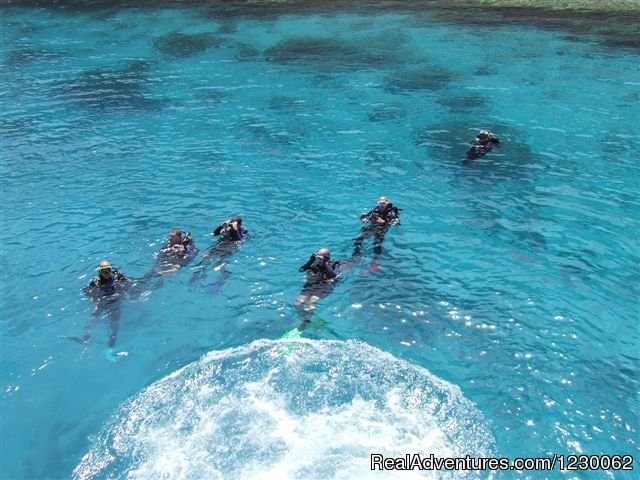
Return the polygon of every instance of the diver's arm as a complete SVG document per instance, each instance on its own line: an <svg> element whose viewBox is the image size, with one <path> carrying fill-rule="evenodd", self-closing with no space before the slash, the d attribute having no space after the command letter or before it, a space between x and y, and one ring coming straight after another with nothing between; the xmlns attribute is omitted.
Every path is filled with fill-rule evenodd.
<svg viewBox="0 0 640 480"><path fill-rule="evenodd" d="M158 253L161 254L165 254L172 253L174 252L173 247L170 243L171 242L167 242L159 251Z"/></svg>
<svg viewBox="0 0 640 480"><path fill-rule="evenodd" d="M310 268L313 263L315 259L315 255L313 254L312 254L307 262L302 266L299 269L300 272L306 271Z"/></svg>
<svg viewBox="0 0 640 480"><path fill-rule="evenodd" d="M115 274L115 278L117 285L125 291L129 289L129 287L131 287L134 282L133 281L116 270Z"/></svg>
<svg viewBox="0 0 640 480"><path fill-rule="evenodd" d="M92 279L89 284L82 289L83 293L87 296L91 298L95 298L99 296L97 291L98 287L95 279Z"/></svg>
<svg viewBox="0 0 640 480"><path fill-rule="evenodd" d="M232 234L234 242L235 241L241 241L242 239L242 235L241 228L237 227L235 228L234 229L232 225L231 235Z"/></svg>
<svg viewBox="0 0 640 480"><path fill-rule="evenodd" d="M115 269L114 269L113 273L116 281L121 282L125 282L130 281L126 276L122 274L119 270Z"/></svg>
<svg viewBox="0 0 640 480"><path fill-rule="evenodd" d="M393 206L391 209L387 223L391 225L400 225L399 210L397 207Z"/></svg>
<svg viewBox="0 0 640 480"><path fill-rule="evenodd" d="M366 222L370 221L372 216L373 216L375 209L373 209L368 212L360 216L362 222Z"/></svg>
<svg viewBox="0 0 640 480"><path fill-rule="evenodd" d="M224 228L227 226L227 222L224 222L218 226L214 231L213 234L217 236L218 234L219 236L221 232L223 228Z"/></svg>

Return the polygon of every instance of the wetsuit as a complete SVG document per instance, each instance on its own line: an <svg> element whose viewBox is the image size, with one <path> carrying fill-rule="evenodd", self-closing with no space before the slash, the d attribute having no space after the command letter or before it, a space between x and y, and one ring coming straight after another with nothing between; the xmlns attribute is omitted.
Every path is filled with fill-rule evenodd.
<svg viewBox="0 0 640 480"><path fill-rule="evenodd" d="M163 281L162 277L172 274L189 264L198 254L198 250L189 232L182 232L180 242L172 245L170 240L160 249L156 256L156 259L152 267L140 280L136 282L136 291L133 293L134 297L140 295L148 289L150 280L155 279L152 286L154 289L159 288L163 285ZM183 249L177 249L178 244L185 248Z"/></svg>
<svg viewBox="0 0 640 480"><path fill-rule="evenodd" d="M366 214L361 215L361 220L368 219L368 223L363 226L361 235L354 240L354 249L353 256L357 257L361 255L361 250L364 240L371 236L374 236L374 254L379 256L382 252L382 246L385 235L391 225L400 225L399 213L399 209L390 202L383 207L377 206ZM378 222L378 219L382 219L384 222Z"/></svg>
<svg viewBox="0 0 640 480"><path fill-rule="evenodd" d="M239 247L240 243L248 239L248 231L238 224L238 230L234 230L229 222L223 222L214 230L213 234L220 237L219 242L210 249L208 255L211 257L215 257L218 261L222 261L233 254Z"/></svg>
<svg viewBox="0 0 640 480"><path fill-rule="evenodd" d="M116 269L112 269L112 276L109 278L104 278L99 275L90 281L90 282L84 289L85 294L95 300L99 300L117 293L124 293L130 284L132 282Z"/></svg>
<svg viewBox="0 0 640 480"><path fill-rule="evenodd" d="M225 221L214 230L213 234L220 237L219 242L209 248L208 252L203 255L204 258L196 268L189 283L192 284L207 277L206 269L213 261L217 261L219 264L232 255L238 248L240 243L248 239L248 231L239 224L237 230L233 229L229 222ZM214 284L210 284L211 289L218 291L230 276L231 274L226 270L223 264L219 280Z"/></svg>
<svg viewBox="0 0 640 480"><path fill-rule="evenodd" d="M237 230L233 229L229 222L223 222L214 230L213 234L220 237L220 241L229 242L243 241L247 238L248 232L242 226L238 226Z"/></svg>
<svg viewBox="0 0 640 480"><path fill-rule="evenodd" d="M333 263L328 257L322 257L316 254L312 254L307 262L299 268L300 272L307 272L307 280L301 292L302 295L316 296L320 298L324 298L329 295L335 286L339 275L339 270L340 262L334 261Z"/></svg>
<svg viewBox="0 0 640 480"><path fill-rule="evenodd" d="M492 133L487 133L489 134L484 136L480 135L476 136L476 137L471 144L471 148L467 151L467 160L473 160L479 158L491 151L494 146L499 147L501 144L499 139Z"/></svg>
<svg viewBox="0 0 640 480"><path fill-rule="evenodd" d="M185 260L189 261L196 257L198 251L190 233L188 232L181 232L181 239L179 244L172 245L170 241L167 242L160 251L158 254L168 259L171 258ZM177 245L181 245L184 247L184 251L178 252L173 248Z"/></svg>
<svg viewBox="0 0 640 480"><path fill-rule="evenodd" d="M101 313L106 312L111 321L111 330L108 343L110 348L115 344L119 326L120 312L120 306L123 296L131 285L131 281L116 269L112 269L112 276L109 278L105 278L99 275L93 279L83 290L86 295L96 302L96 307L93 312L93 317L98 317ZM90 326L80 341L87 343L90 338L89 332L93 326Z"/></svg>

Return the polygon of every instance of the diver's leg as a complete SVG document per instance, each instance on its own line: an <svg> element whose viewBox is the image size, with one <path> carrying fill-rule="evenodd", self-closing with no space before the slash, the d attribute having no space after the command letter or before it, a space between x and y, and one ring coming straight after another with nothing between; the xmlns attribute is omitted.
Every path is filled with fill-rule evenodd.
<svg viewBox="0 0 640 480"><path fill-rule="evenodd" d="M136 280L129 290L129 295L134 299L139 299L147 290L158 289L163 286L163 279L157 263L156 264L138 280Z"/></svg>
<svg viewBox="0 0 640 480"><path fill-rule="evenodd" d="M207 268L215 261L217 264L214 270L224 269L224 261L234 253L237 249L234 244L227 244L224 242L220 242L203 255L203 260L194 268L194 272L189 282L191 284L204 279L207 277ZM228 275L222 277L222 279L215 282L216 286L219 287L227 280L231 273L226 274Z"/></svg>
<svg viewBox="0 0 640 480"><path fill-rule="evenodd" d="M120 310L118 305L109 311L110 325L110 332L108 340L108 347L110 348L114 346L116 342L119 328L120 314Z"/></svg>
<svg viewBox="0 0 640 480"><path fill-rule="evenodd" d="M310 298L306 311L308 312L309 318L311 317L316 308L316 304L320 299L320 297L316 295L312 295Z"/></svg>
<svg viewBox="0 0 640 480"><path fill-rule="evenodd" d="M356 258L361 256L362 245L366 238L368 238L371 234L370 230L367 229L362 232L361 235L354 240L354 248L352 256L352 258Z"/></svg>
<svg viewBox="0 0 640 480"><path fill-rule="evenodd" d="M302 324L300 330L304 329L309 321L312 313L312 308L309 312L309 306L315 303L313 299L317 297L308 291L310 287L306 284L301 293L296 300L294 305L298 313L302 320Z"/></svg>
<svg viewBox="0 0 640 480"><path fill-rule="evenodd" d="M191 284L203 280L207 277L209 268L214 261L218 261L219 262L221 258L219 249L219 245L216 245L203 255L203 258L199 264L193 268L194 272L189 282Z"/></svg>
<svg viewBox="0 0 640 480"><path fill-rule="evenodd" d="M219 263L223 262L234 254L239 249L234 241L232 243L221 245L218 250L219 254L218 259Z"/></svg>
<svg viewBox="0 0 640 480"><path fill-rule="evenodd" d="M320 298L315 295L311 295L307 297L308 301L305 307L300 310L299 311L302 321L298 329L302 332L311 322L311 318L316 308L316 304Z"/></svg>
<svg viewBox="0 0 640 480"><path fill-rule="evenodd" d="M220 268L220 276L217 282L217 283L220 288L231 276L232 275L230 271L225 268L225 264L222 264Z"/></svg>
<svg viewBox="0 0 640 480"><path fill-rule="evenodd" d="M384 238L386 233L386 229L382 230L380 230L375 233L374 240L374 246L373 250L374 254L374 258L382 254L383 248L382 250L382 245L384 241Z"/></svg>
<svg viewBox="0 0 640 480"><path fill-rule="evenodd" d="M220 274L218 279L213 282L208 284L207 288L210 294L216 294L220 292L220 290L226 281L230 278L231 274L225 267L225 263L222 263L216 266L214 270L220 270Z"/></svg>
<svg viewBox="0 0 640 480"><path fill-rule="evenodd" d="M206 278L207 274L206 271L207 265L202 265L202 264L195 268L189 283L190 285Z"/></svg>
<svg viewBox="0 0 640 480"><path fill-rule="evenodd" d="M305 304L308 300L309 298L307 294L301 293L297 298L294 304L295 308L299 310L303 309Z"/></svg>
<svg viewBox="0 0 640 480"><path fill-rule="evenodd" d="M82 343L87 344L91 341L91 334L97 324L99 317L104 310L103 304L102 306L99 300L91 314L91 320L85 327L83 336L81 338L77 337L74 337L74 340L79 341Z"/></svg>

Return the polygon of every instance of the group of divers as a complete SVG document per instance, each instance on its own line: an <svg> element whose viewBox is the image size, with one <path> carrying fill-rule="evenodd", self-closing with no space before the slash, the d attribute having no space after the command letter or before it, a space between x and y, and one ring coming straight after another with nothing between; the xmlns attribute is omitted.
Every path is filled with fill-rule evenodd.
<svg viewBox="0 0 640 480"><path fill-rule="evenodd" d="M110 319L109 350L116 344L120 315L120 304L125 295L140 296L152 281L155 287L161 285L163 276L172 273L189 264L196 258L199 252L190 233L174 227L170 232L168 240L157 253L154 265L141 279L135 281L125 276L107 260L102 260L97 268L97 274L83 290L86 295L96 303L92 315L94 319L87 327L82 337L67 337L84 344L90 343L91 332L99 317L105 315ZM299 267L299 271L307 273L306 282L295 302L295 307L303 321L299 327L287 332L286 337L298 337L310 323L317 302L330 294L341 277L341 273L360 260L363 242L373 237L373 259L369 265L371 271L377 271L376 259L381 253L385 236L391 226L400 226L399 209L391 203L387 197L380 196L374 208L360 216L362 226L360 235L353 240L354 248L351 260L344 262L332 260L329 248L322 248L311 255L305 264ZM194 267L190 285L207 277L207 269L216 261L215 270L221 270L219 281L208 286L210 293L216 293L231 274L224 268L224 261L235 252L242 243L249 239L249 232L243 227L241 216L235 216L219 225L211 234L220 237L202 256L201 262ZM467 155L468 161L484 156L495 146L500 147L500 140L491 132L482 129L473 141Z"/></svg>

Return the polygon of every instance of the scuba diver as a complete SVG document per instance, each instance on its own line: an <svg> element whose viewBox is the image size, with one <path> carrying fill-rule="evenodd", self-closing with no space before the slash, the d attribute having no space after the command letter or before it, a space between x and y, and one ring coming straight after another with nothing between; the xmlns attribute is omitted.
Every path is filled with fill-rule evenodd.
<svg viewBox="0 0 640 480"><path fill-rule="evenodd" d="M158 274L163 276L175 272L189 263L196 257L198 251L190 233L181 230L177 228L173 228L170 232L169 239L156 255L156 261L154 267L142 278L147 279L152 276Z"/></svg>
<svg viewBox="0 0 640 480"><path fill-rule="evenodd" d="M157 278L152 287L156 289L161 287L163 283L163 277L175 273L181 268L187 265L197 256L198 252L192 237L190 233L174 227L170 232L168 241L164 245L158 252L153 266L136 284L135 292L131 292L134 297L139 297L145 292L150 281L154 278Z"/></svg>
<svg viewBox="0 0 640 480"><path fill-rule="evenodd" d="M212 235L219 236L218 242L210 247L207 252L203 254L203 260L197 265L189 283L192 284L207 277L206 269L215 260L218 264L213 270L221 270L220 277L217 281L208 285L208 291L214 294L218 292L222 286L231 275L225 268L224 260L236 252L242 242L246 241L249 237L249 233L242 225L242 218L239 216L235 216L230 219L223 222L212 232Z"/></svg>
<svg viewBox="0 0 640 480"><path fill-rule="evenodd" d="M90 333L96 325L98 317L104 312L110 318L110 333L108 341L108 347L111 348L115 344L119 326L120 314L120 305L124 295L133 282L111 266L107 260L103 260L99 265L97 269L98 273L82 291L97 304L91 316L95 318L87 328L83 337L69 337L72 339L85 344L90 342Z"/></svg>
<svg viewBox="0 0 640 480"><path fill-rule="evenodd" d="M330 255L330 250L327 248L322 248L316 253L312 254L307 262L299 268L299 272L307 272L307 280L295 302L295 307L298 311L303 321L298 328L300 332L306 328L310 322L312 316L317 302L321 299L325 298L331 293L340 277L341 273L340 266L340 262L331 260Z"/></svg>
<svg viewBox="0 0 640 480"><path fill-rule="evenodd" d="M160 263L168 267L167 273L171 273L186 265L197 256L198 251L190 233L184 232L177 228L170 230L169 240L158 253L157 257L160 261ZM166 273L162 270L161 274Z"/></svg>
<svg viewBox="0 0 640 480"><path fill-rule="evenodd" d="M390 226L395 225L400 225L399 213L399 209L392 204L386 196L381 196L378 200L376 207L370 211L361 215L361 222L364 224L361 235L354 240L354 246L353 257L357 258L361 256L362 245L365 239L372 236L374 237L374 258L370 265L370 271L377 271L377 266L375 258L382 253L382 245L386 234Z"/></svg>
<svg viewBox="0 0 640 480"><path fill-rule="evenodd" d="M225 242L240 242L246 240L248 235L248 231L242 227L242 219L240 216L236 216L222 223L214 230L213 235L220 236L220 243Z"/></svg>
<svg viewBox="0 0 640 480"><path fill-rule="evenodd" d="M481 130L471 144L471 148L467 151L467 160L473 160L481 157L488 153L495 146L499 148L501 143L497 136L486 130Z"/></svg>

